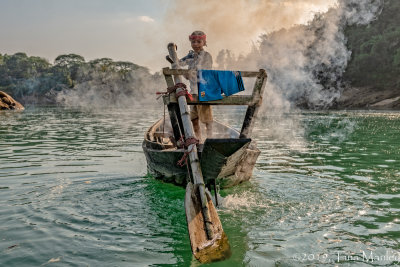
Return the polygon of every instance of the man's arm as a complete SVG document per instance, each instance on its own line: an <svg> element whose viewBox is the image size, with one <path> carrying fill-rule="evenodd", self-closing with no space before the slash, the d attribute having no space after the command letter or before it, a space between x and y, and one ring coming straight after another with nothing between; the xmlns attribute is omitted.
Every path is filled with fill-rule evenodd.
<svg viewBox="0 0 400 267"><path fill-rule="evenodd" d="M180 66L185 66L189 64L188 61L193 58L193 51L191 51L193 50L189 51L188 55L186 55L186 56L179 60Z"/></svg>

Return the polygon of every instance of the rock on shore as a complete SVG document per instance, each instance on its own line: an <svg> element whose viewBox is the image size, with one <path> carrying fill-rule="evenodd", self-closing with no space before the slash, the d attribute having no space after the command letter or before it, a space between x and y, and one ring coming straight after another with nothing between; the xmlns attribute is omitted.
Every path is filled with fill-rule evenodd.
<svg viewBox="0 0 400 267"><path fill-rule="evenodd" d="M337 109L360 109L383 110L400 110L400 89L384 90L378 90L374 88L352 88L347 88L342 94L338 102Z"/></svg>
<svg viewBox="0 0 400 267"><path fill-rule="evenodd" d="M11 97L11 96L6 93L2 91L0 91L0 110L22 110L24 109L23 105L18 102Z"/></svg>

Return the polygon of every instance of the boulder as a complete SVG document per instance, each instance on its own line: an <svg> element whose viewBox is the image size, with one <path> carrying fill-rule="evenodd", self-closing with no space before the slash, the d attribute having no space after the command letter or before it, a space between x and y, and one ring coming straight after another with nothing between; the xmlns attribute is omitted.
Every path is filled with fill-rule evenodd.
<svg viewBox="0 0 400 267"><path fill-rule="evenodd" d="M0 110L22 110L25 108L20 103L14 100L11 96L6 93L2 91L0 91Z"/></svg>

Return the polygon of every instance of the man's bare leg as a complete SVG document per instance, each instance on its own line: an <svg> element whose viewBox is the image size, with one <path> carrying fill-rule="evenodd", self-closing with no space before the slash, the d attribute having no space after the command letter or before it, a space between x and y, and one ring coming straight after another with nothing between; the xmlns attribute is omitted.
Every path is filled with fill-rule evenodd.
<svg viewBox="0 0 400 267"><path fill-rule="evenodd" d="M195 134L198 140L201 141L201 131L200 127L199 120L197 117L196 119L192 120L192 122Z"/></svg>
<svg viewBox="0 0 400 267"><path fill-rule="evenodd" d="M212 121L210 122L209 122L204 123L206 124L206 128L207 138L211 138L212 136L212 129L213 123Z"/></svg>

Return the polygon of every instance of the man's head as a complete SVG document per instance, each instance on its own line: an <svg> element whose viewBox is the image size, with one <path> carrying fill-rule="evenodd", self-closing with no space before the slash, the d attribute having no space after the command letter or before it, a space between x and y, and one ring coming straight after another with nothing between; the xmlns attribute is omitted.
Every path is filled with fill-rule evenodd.
<svg viewBox="0 0 400 267"><path fill-rule="evenodd" d="M204 46L206 46L206 36L204 32L202 31L194 31L189 37L189 39L191 43L192 48L195 52L199 52L202 51Z"/></svg>

